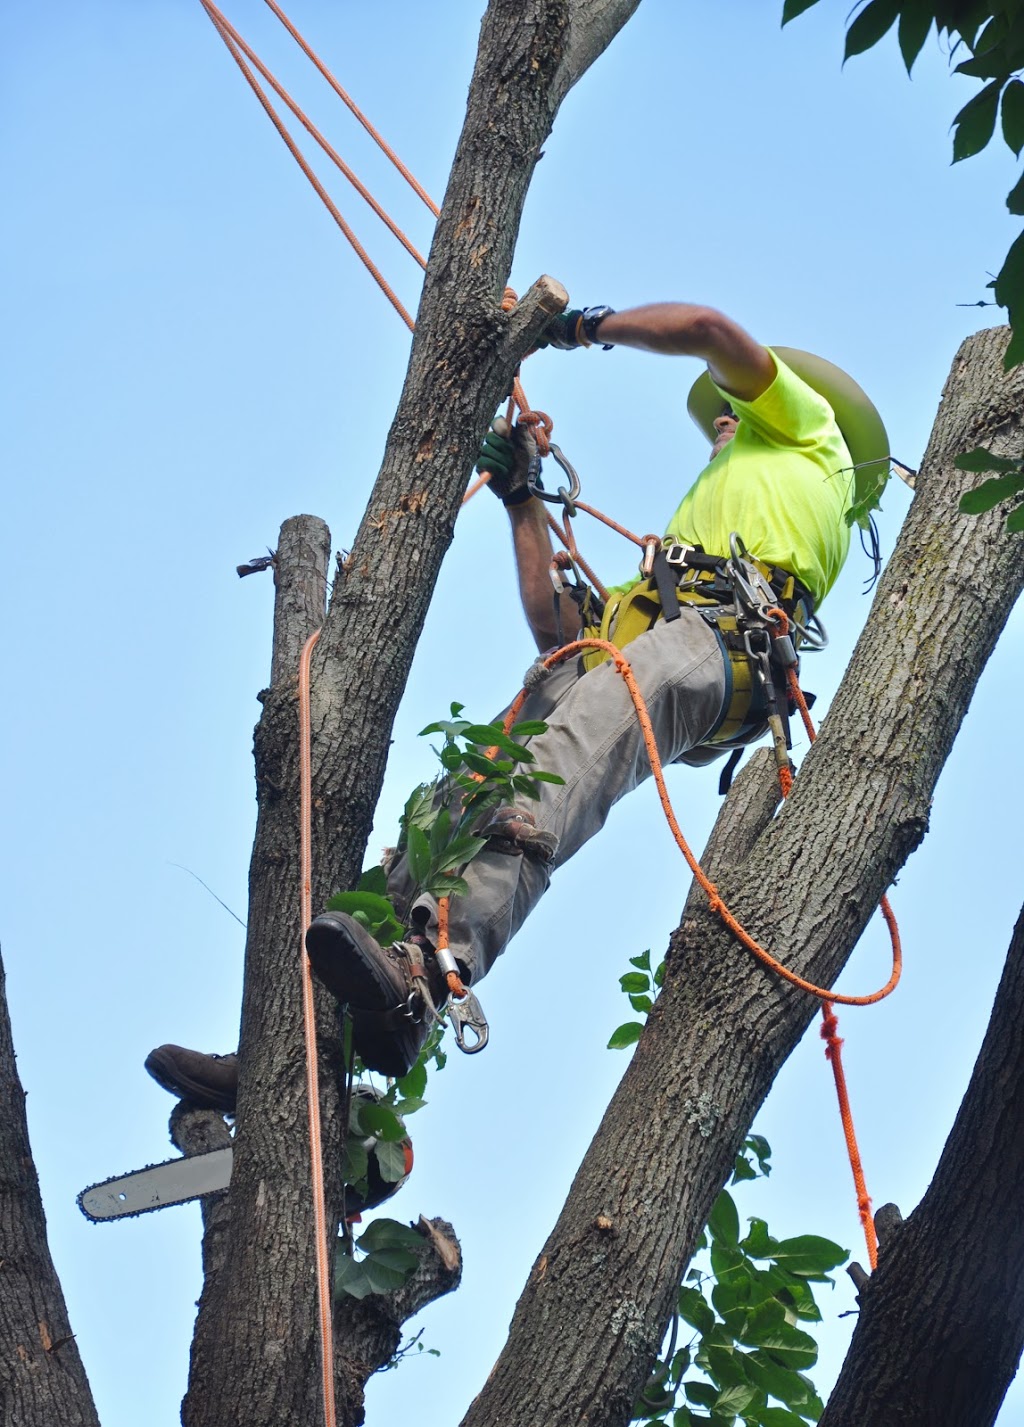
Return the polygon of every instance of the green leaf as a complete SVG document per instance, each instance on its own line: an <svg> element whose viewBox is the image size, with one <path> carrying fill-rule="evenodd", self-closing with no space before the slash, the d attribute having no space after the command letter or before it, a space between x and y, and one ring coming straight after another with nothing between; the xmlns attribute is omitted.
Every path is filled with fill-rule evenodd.
<svg viewBox="0 0 1024 1427"><path fill-rule="evenodd" d="M990 82L962 108L954 119L953 163L975 155L985 148L994 132L998 109L1001 81L997 79Z"/></svg>
<svg viewBox="0 0 1024 1427"><path fill-rule="evenodd" d="M633 972L625 974L619 978L619 984L624 992L638 994L648 991L650 987L650 979L647 974L640 972Z"/></svg>
<svg viewBox="0 0 1024 1427"><path fill-rule="evenodd" d="M736 1157L731 1184L735 1184L742 1181L755 1179L759 1176L757 1171L746 1157L741 1154Z"/></svg>
<svg viewBox="0 0 1024 1427"><path fill-rule="evenodd" d="M636 957L629 958L629 964L640 970L649 972L651 968L650 957L650 949Z"/></svg>
<svg viewBox="0 0 1024 1427"><path fill-rule="evenodd" d="M444 872L471 861L486 845L487 839L467 835L463 835L453 839L437 856L434 871Z"/></svg>
<svg viewBox="0 0 1024 1427"><path fill-rule="evenodd" d="M807 1427L804 1418L782 1407L768 1407L761 1410L759 1417L759 1427Z"/></svg>
<svg viewBox="0 0 1024 1427"><path fill-rule="evenodd" d="M643 994L639 995L635 994L630 994L628 998L633 1010L644 1015L649 1014L653 1006L653 1001L649 995Z"/></svg>
<svg viewBox="0 0 1024 1427"><path fill-rule="evenodd" d="M468 885L464 879L459 877L454 877L448 872L426 880L422 885L425 892L439 899L444 896L465 896L469 890Z"/></svg>
<svg viewBox="0 0 1024 1427"><path fill-rule="evenodd" d="M813 6L818 0L785 0L783 8L782 24L783 26Z"/></svg>
<svg viewBox="0 0 1024 1427"><path fill-rule="evenodd" d="M368 1103L361 1106L358 1113L359 1124L364 1133L388 1142L398 1142L408 1137L405 1125L388 1105L381 1103Z"/></svg>
<svg viewBox="0 0 1024 1427"><path fill-rule="evenodd" d="M513 762L508 759L491 759L470 749L466 749L462 755L462 760L471 771L485 778L491 778L497 775L503 775L511 772L514 766Z"/></svg>
<svg viewBox="0 0 1024 1427"><path fill-rule="evenodd" d="M739 1218L734 1201L724 1188L715 1200L708 1222L708 1227L713 1239L735 1247L739 1241Z"/></svg>
<svg viewBox="0 0 1024 1427"><path fill-rule="evenodd" d="M976 515L992 509L1003 501L1017 495L1024 487L1024 473L1012 476L1008 475L987 480L977 487L963 494L959 503L959 510L965 514Z"/></svg>
<svg viewBox="0 0 1024 1427"><path fill-rule="evenodd" d="M432 857L436 857L438 853L445 845L451 833L452 813L450 807L442 805L438 810L429 828L423 828L428 834L429 845Z"/></svg>
<svg viewBox="0 0 1024 1427"><path fill-rule="evenodd" d="M388 1249L402 1249L418 1254L424 1247L424 1237L410 1226L399 1221L387 1217L374 1220L360 1235L357 1242L359 1248L366 1252Z"/></svg>
<svg viewBox="0 0 1024 1427"><path fill-rule="evenodd" d="M391 902L386 898L375 893L363 891L337 893L328 900L327 909L344 912L354 917L369 930L382 945L387 945L404 935L404 927L398 920Z"/></svg>
<svg viewBox="0 0 1024 1427"><path fill-rule="evenodd" d="M904 0L903 8L899 18L898 39L900 50L909 75L930 31L933 18L930 3L914 5L913 0Z"/></svg>
<svg viewBox="0 0 1024 1427"><path fill-rule="evenodd" d="M816 1304L810 1281L787 1274L775 1265L765 1276L770 1282L775 1295L785 1306L791 1307L798 1317L806 1321L821 1321L821 1313Z"/></svg>
<svg viewBox="0 0 1024 1427"><path fill-rule="evenodd" d="M718 1397L718 1391L713 1385L697 1382L687 1382L684 1386L686 1398L697 1405L709 1408L713 1407Z"/></svg>
<svg viewBox="0 0 1024 1427"><path fill-rule="evenodd" d="M1008 195L1006 201L1006 205L1010 213L1018 216L1024 214L1024 176L1023 174Z"/></svg>
<svg viewBox="0 0 1024 1427"><path fill-rule="evenodd" d="M871 0L852 23L847 31L844 62L855 55L862 53L876 44L887 32L895 21L899 12L899 0Z"/></svg>
<svg viewBox="0 0 1024 1427"><path fill-rule="evenodd" d="M342 1173L345 1183L354 1186L366 1178L368 1170L368 1151L360 1141L349 1137L346 1143L342 1169Z"/></svg>
<svg viewBox="0 0 1024 1427"><path fill-rule="evenodd" d="M1022 473L1022 460L999 456L980 446L969 452L958 455L954 460L954 464L958 469L978 473L990 471Z"/></svg>
<svg viewBox="0 0 1024 1427"><path fill-rule="evenodd" d="M384 898L387 892L387 875L383 867L379 865L374 865L362 872L357 887L357 891L371 893Z"/></svg>
<svg viewBox="0 0 1024 1427"><path fill-rule="evenodd" d="M811 1235L802 1235L779 1242L770 1255L771 1259L791 1273L804 1277L822 1276L846 1261L849 1256L849 1251L822 1237Z"/></svg>
<svg viewBox="0 0 1024 1427"><path fill-rule="evenodd" d="M625 1048L637 1042L642 1034L644 1027L642 1023L633 1021L621 1024L613 1033L607 1045L608 1049L620 1049Z"/></svg>
<svg viewBox="0 0 1024 1427"><path fill-rule="evenodd" d="M787 1325L785 1307L774 1298L767 1298L750 1309L740 1340L745 1344L752 1347L765 1347L764 1339L774 1339L780 1329Z"/></svg>
<svg viewBox="0 0 1024 1427"><path fill-rule="evenodd" d="M403 1118L423 1108L427 1102L419 1097L404 1097L393 1102L392 1107L396 1115Z"/></svg>
<svg viewBox="0 0 1024 1427"><path fill-rule="evenodd" d="M360 1299L367 1297L374 1291L367 1271L363 1262L359 1262L346 1254L339 1252L337 1256L334 1280L334 1291L336 1298L345 1295Z"/></svg>
<svg viewBox="0 0 1024 1427"><path fill-rule="evenodd" d="M678 1300L678 1313L684 1320L703 1334L709 1333L715 1325L715 1315L701 1293L695 1288L682 1287L679 1291Z"/></svg>
<svg viewBox="0 0 1024 1427"><path fill-rule="evenodd" d="M779 1243L767 1232L767 1225L764 1220L755 1217L749 1220L750 1228L746 1236L738 1246L753 1258L771 1258Z"/></svg>
<svg viewBox="0 0 1024 1427"><path fill-rule="evenodd" d="M763 1395L753 1384L746 1382L737 1382L722 1389L714 1405L714 1415L716 1419L721 1415L735 1416L745 1412Z"/></svg>
<svg viewBox="0 0 1024 1427"><path fill-rule="evenodd" d="M411 823L408 827L408 842L407 853L409 868L414 881L418 884L424 883L430 874L431 866L429 843L426 835L418 825Z"/></svg>
<svg viewBox="0 0 1024 1427"><path fill-rule="evenodd" d="M426 1088L428 1077L425 1063L419 1062L411 1068L407 1075L399 1078L396 1082L399 1092L403 1097L418 1098L422 1096Z"/></svg>
<svg viewBox="0 0 1024 1427"><path fill-rule="evenodd" d="M565 780L562 776L543 770L532 770L530 776L537 781L557 785L564 785Z"/></svg>
<svg viewBox="0 0 1024 1427"><path fill-rule="evenodd" d="M757 1159L759 1168L762 1174L766 1176L770 1174L772 1168L768 1162L772 1153L770 1144L765 1137L757 1134L750 1134L744 1142L744 1149L748 1149Z"/></svg>
<svg viewBox="0 0 1024 1427"><path fill-rule="evenodd" d="M373 1151L382 1179L389 1184L398 1184L407 1174L404 1142L393 1142L382 1139L376 1142Z"/></svg>
<svg viewBox="0 0 1024 1427"><path fill-rule="evenodd" d="M1006 517L1005 528L1008 533L1019 533L1024 532L1024 506L1019 506Z"/></svg>
<svg viewBox="0 0 1024 1427"><path fill-rule="evenodd" d="M1009 147L1018 158L1024 145L1024 84L1019 78L1013 78L1006 86L1002 93L1000 114L1003 137ZM1013 212L1020 211L1012 208Z"/></svg>
<svg viewBox="0 0 1024 1427"><path fill-rule="evenodd" d="M407 833L411 826L425 827L432 821L435 784L425 782L413 790L406 802L401 822Z"/></svg>
<svg viewBox="0 0 1024 1427"><path fill-rule="evenodd" d="M510 731L515 738L536 736L546 732L548 727L547 723L539 720L527 720L514 725Z"/></svg>
<svg viewBox="0 0 1024 1427"><path fill-rule="evenodd" d="M502 723L481 725L477 724L468 724L461 734L468 741L486 747L496 744L511 744L512 740L505 733Z"/></svg>
<svg viewBox="0 0 1024 1427"><path fill-rule="evenodd" d="M1015 322L1014 313L1024 314L1024 232L1015 238L991 287L998 304L1010 313L1010 323L1015 328L1007 353L1002 360L1006 371L1024 359L1024 331L1018 331Z"/></svg>
<svg viewBox="0 0 1024 1427"><path fill-rule="evenodd" d="M745 1355L745 1368L750 1379L767 1394L790 1407L800 1409L812 1399L813 1392L807 1380L800 1374L775 1362L761 1350Z"/></svg>
<svg viewBox="0 0 1024 1427"><path fill-rule="evenodd" d="M815 1339L784 1321L776 1328L759 1335L758 1348L784 1367L796 1370L812 1367L817 1360L818 1352Z"/></svg>

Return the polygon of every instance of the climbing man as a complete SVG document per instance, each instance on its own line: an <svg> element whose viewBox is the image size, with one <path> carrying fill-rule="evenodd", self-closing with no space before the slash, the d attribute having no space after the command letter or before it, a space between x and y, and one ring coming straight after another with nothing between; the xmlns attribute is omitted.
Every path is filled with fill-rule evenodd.
<svg viewBox="0 0 1024 1427"><path fill-rule="evenodd" d="M838 577L850 547L849 511L880 492L889 471L888 442L881 419L865 393L843 371L806 352L765 348L722 312L689 303L658 303L620 312L604 307L567 311L551 323L540 345L564 349L627 346L663 355L699 357L707 366L689 392L688 411L711 444L711 457L671 517L660 549L648 548L641 577L608 598L599 633L625 649L650 713L661 761L702 765L763 735L783 679L744 625L744 593L785 609L800 637L812 638L815 611ZM478 831L488 844L464 870L467 892L450 900L449 950L437 948L437 904L427 894L416 897L404 858L390 871L388 891L409 931L406 941L382 949L359 923L344 913L326 912L313 920L305 940L314 974L352 1014L355 1046L367 1068L397 1077L412 1067L429 1030L431 1009L447 999L445 972L455 970L466 987L478 985L548 887L552 873L600 829L615 802L649 775L650 767L633 702L613 665L598 652L540 671L519 717L548 724L530 743L537 767L561 776L560 784L544 783L532 808L500 808ZM534 443L527 428L494 423L479 463L509 514L523 609L540 652L579 636L581 607L567 594L552 598L552 544L537 481ZM223 1098L234 1090L235 1062L164 1046L146 1065L167 1088L201 1099L208 1083Z"/></svg>

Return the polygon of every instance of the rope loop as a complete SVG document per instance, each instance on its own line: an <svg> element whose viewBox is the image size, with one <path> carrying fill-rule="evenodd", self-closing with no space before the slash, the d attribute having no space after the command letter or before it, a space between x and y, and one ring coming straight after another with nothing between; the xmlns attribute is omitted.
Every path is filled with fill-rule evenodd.
<svg viewBox="0 0 1024 1427"><path fill-rule="evenodd" d="M518 423L532 429L537 444L538 454L543 458L550 454L550 436L553 429L553 419L543 411L526 408L520 412Z"/></svg>

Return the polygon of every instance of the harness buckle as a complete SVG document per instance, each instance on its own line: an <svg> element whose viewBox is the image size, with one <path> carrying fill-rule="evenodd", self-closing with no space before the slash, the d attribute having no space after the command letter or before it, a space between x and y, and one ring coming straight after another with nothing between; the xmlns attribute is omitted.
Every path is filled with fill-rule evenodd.
<svg viewBox="0 0 1024 1427"><path fill-rule="evenodd" d="M463 996L449 995L446 1008L450 1017L458 1047L466 1054L474 1054L485 1048L489 1038L489 1028L477 996L468 988ZM466 1036L467 1029L476 1038L472 1043L467 1043Z"/></svg>
<svg viewBox="0 0 1024 1427"><path fill-rule="evenodd" d="M688 562L687 558L694 550L695 546L673 542L664 549L666 563L673 567L685 568Z"/></svg>

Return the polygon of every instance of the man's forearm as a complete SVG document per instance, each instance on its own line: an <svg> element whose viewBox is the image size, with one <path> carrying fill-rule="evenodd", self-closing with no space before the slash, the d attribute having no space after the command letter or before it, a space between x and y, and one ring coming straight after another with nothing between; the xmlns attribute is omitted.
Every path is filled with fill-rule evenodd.
<svg viewBox="0 0 1024 1427"><path fill-rule="evenodd" d="M542 652L560 642L555 612L554 591L550 576L553 548L543 504L539 499L533 498L525 502L508 508L519 580L521 598L525 614L538 648ZM565 594L559 600L563 640L571 640L577 636L580 625L579 611L575 603Z"/></svg>
<svg viewBox="0 0 1024 1427"><path fill-rule="evenodd" d="M742 399L752 400L764 392L775 377L774 363L769 353L736 323L713 308L694 304L668 302L651 304L610 314L601 320L595 335L598 342L631 347L667 355L689 355L705 360L718 383Z"/></svg>

